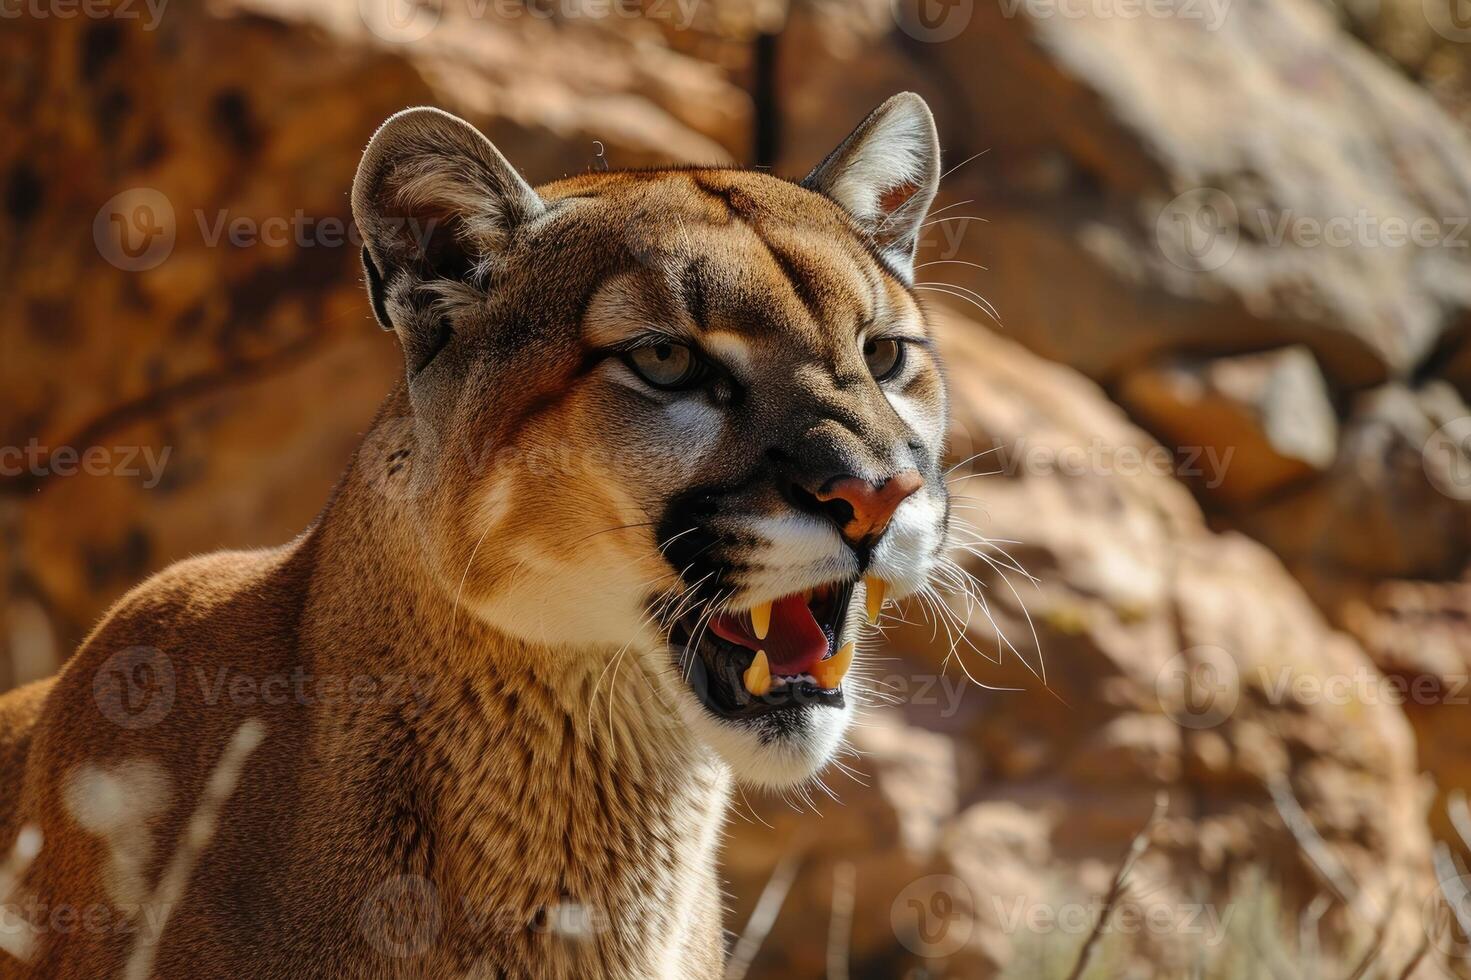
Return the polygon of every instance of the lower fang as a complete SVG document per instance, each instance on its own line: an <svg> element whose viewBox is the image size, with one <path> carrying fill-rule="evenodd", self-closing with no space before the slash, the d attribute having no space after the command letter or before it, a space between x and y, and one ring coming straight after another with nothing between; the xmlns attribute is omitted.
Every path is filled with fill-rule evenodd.
<svg viewBox="0 0 1471 980"><path fill-rule="evenodd" d="M855 648L855 641L848 641L833 656L821 661L812 668L812 674L819 687L830 690L838 688L852 664Z"/></svg>
<svg viewBox="0 0 1471 980"><path fill-rule="evenodd" d="M743 680L746 690L755 697L763 697L769 692L772 686L772 678L768 659L765 650L760 650L756 655L751 664L743 674Z"/></svg>

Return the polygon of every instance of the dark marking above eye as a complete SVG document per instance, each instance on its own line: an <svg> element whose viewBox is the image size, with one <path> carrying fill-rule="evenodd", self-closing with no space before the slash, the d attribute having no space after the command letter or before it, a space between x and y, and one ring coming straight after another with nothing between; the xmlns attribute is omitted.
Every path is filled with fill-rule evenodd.
<svg viewBox="0 0 1471 980"><path fill-rule="evenodd" d="M691 318L698 326L704 328L707 309L707 303L705 287L705 274L703 268L703 260L695 259L687 264L681 278L683 289L683 300Z"/></svg>
<svg viewBox="0 0 1471 980"><path fill-rule="evenodd" d="M739 188L731 185L720 187L712 185L697 175L692 175L693 184L705 194L722 202L733 219L747 221L755 209L750 197Z"/></svg>
<svg viewBox="0 0 1471 980"><path fill-rule="evenodd" d="M798 299L814 320L821 320L821 308L817 294L809 278L795 263L791 258L762 237L761 240L776 263L786 277Z"/></svg>

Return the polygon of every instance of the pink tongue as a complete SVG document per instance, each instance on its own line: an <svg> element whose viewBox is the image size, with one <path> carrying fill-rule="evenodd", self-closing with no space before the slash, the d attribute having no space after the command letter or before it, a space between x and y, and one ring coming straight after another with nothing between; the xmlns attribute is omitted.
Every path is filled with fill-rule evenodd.
<svg viewBox="0 0 1471 980"><path fill-rule="evenodd" d="M767 637L763 640L756 640L747 614L732 615L722 614L710 620L710 628L719 637L754 650L765 649L772 674L789 676L808 673L828 652L828 638L812 615L802 595L792 595L774 602Z"/></svg>

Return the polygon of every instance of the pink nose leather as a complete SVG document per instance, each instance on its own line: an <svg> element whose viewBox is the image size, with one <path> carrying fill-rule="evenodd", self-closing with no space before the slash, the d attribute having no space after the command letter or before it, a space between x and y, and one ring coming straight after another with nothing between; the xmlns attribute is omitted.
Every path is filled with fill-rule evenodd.
<svg viewBox="0 0 1471 980"><path fill-rule="evenodd" d="M841 529L845 538L852 542L871 541L884 531L898 506L923 485L923 479L916 469L908 469L895 474L877 485L856 477L847 476L838 478L815 496L822 501L842 500L852 508L853 516Z"/></svg>

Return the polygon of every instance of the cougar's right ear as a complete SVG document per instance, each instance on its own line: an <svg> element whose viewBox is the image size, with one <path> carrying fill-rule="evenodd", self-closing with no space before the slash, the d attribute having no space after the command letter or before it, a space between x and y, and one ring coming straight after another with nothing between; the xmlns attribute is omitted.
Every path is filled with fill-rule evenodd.
<svg viewBox="0 0 1471 980"><path fill-rule="evenodd" d="M397 330L412 372L423 366L447 341L452 328L444 315L431 312L433 298L457 287L482 291L493 281L498 261L516 227L544 212L544 202L491 143L468 122L435 108L421 107L401 111L385 121L368 143L353 183L351 203L354 219L362 236L365 276L375 316L384 329Z"/></svg>

